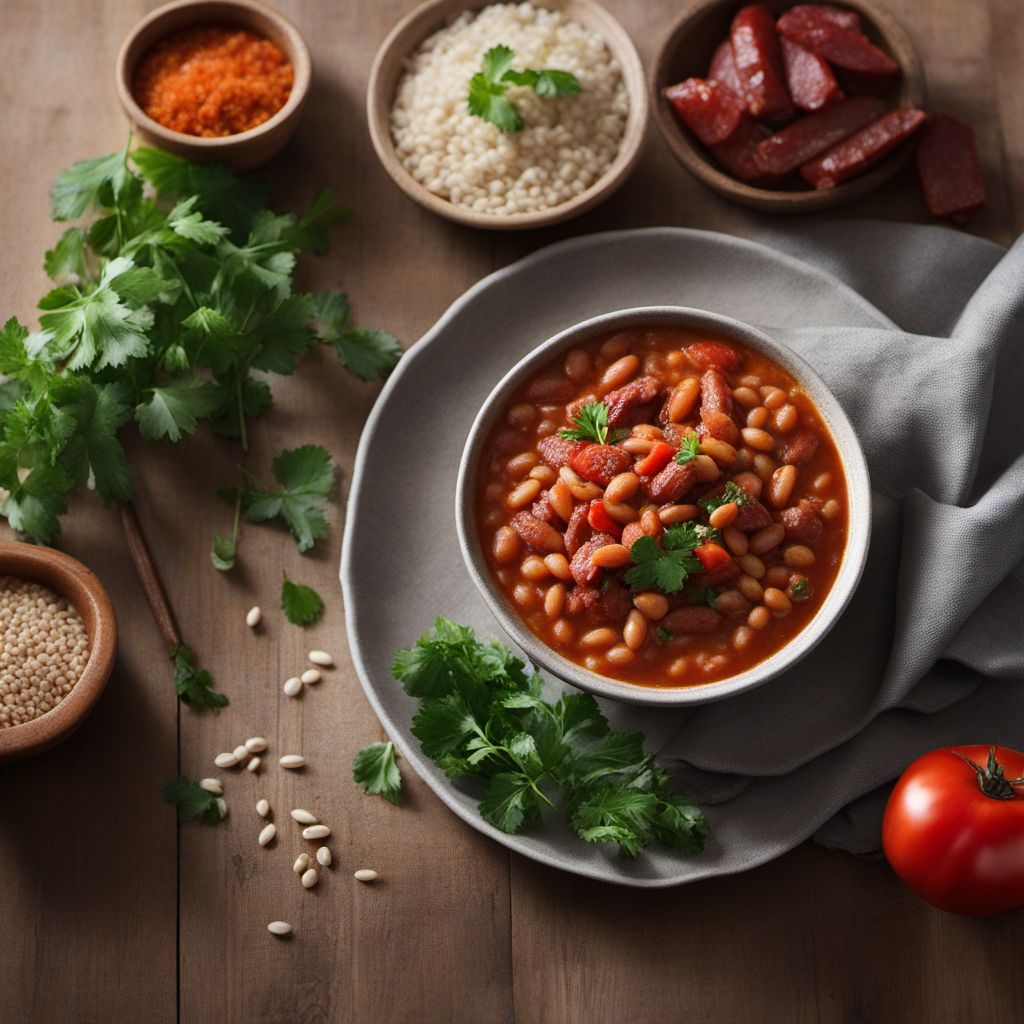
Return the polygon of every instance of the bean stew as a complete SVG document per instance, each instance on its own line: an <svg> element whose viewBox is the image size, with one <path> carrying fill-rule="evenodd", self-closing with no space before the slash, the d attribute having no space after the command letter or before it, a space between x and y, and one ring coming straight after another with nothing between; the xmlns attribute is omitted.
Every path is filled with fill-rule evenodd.
<svg viewBox="0 0 1024 1024"><path fill-rule="evenodd" d="M680 687L717 681L747 670L781 649L809 623L836 580L847 539L847 488L837 446L812 401L791 374L766 356L741 344L664 326L607 334L558 356L517 390L486 440L477 477L477 526L489 569L508 602L532 633L563 656L609 678L649 687Z"/></svg>

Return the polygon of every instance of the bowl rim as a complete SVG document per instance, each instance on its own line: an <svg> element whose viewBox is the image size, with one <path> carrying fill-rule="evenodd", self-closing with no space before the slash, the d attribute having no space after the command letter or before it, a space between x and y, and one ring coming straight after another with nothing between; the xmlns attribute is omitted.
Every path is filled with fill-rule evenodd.
<svg viewBox="0 0 1024 1024"><path fill-rule="evenodd" d="M681 125L661 90L668 83L667 66L681 45L687 30L693 22L713 9L743 6L741 0L694 0L673 19L660 36L648 69L648 86L653 119L661 136L675 159L698 180L718 193L737 202L762 210L792 213L809 212L830 208L866 195L892 178L909 160L913 148L902 144L885 156L877 166L860 176L827 190L803 189L793 190L766 188L742 181L721 169L700 143ZM841 0L841 4L858 12L885 42L888 50L900 52L901 79L898 98L910 107L923 108L926 102L926 88L921 58L909 33L889 10L871 0ZM786 0L785 7L793 6L800 0Z"/></svg>
<svg viewBox="0 0 1024 1024"><path fill-rule="evenodd" d="M494 230L513 230L549 226L578 216L607 199L624 184L642 158L649 115L649 99L644 69L633 40L615 16L595 0L534 0L537 6L558 10L568 3L588 10L611 53L619 63L629 99L629 109L618 154L604 174L580 194L555 207L544 210L505 215L478 212L452 203L429 191L412 177L399 160L390 133L390 111L400 71L392 82L385 80L385 65L391 61L398 45L404 45L402 64L422 41L458 14L492 5L496 0L462 0L459 11L448 10L453 0L425 0L397 22L379 46L371 67L366 94L366 112L370 139L379 161L396 185L411 199L443 218L468 226ZM635 80L639 87L632 89L629 84Z"/></svg>
<svg viewBox="0 0 1024 1024"><path fill-rule="evenodd" d="M857 434L837 398L801 356L760 329L724 315L689 307L658 305L612 311L574 324L540 344L512 367L490 393L475 418L464 447L458 471L455 499L455 515L460 548L468 571L500 626L536 666L582 690L628 703L667 707L695 705L720 700L759 687L797 663L829 633L855 593L866 563L871 531L871 491L867 464ZM834 440L846 478L849 505L847 539L837 576L826 598L805 627L778 651L745 671L722 680L686 687L650 687L608 678L571 661L537 638L514 613L492 578L474 522L477 473L484 443L513 390L557 353L611 330L664 326L703 330L741 343L772 358L795 377L806 390Z"/></svg>
<svg viewBox="0 0 1024 1024"><path fill-rule="evenodd" d="M274 133L297 115L308 96L312 75L312 62L306 42L294 23L281 12L256 0L173 0L150 12L140 19L124 39L116 56L115 75L119 98L129 118L141 131L168 144L203 152L204 156L213 159L238 147ZM196 23L233 18L247 27L253 27L254 16L264 18L276 25L283 41L282 47L293 67L295 76L291 91L285 104L266 121L246 131L230 135L213 137L196 136L168 128L148 115L136 101L132 87L132 78L136 65L146 50L132 54L141 36L172 15L191 8L197 13ZM173 32L188 25L184 23L168 29ZM214 13L217 8L225 9L224 14ZM149 47L161 38L158 34Z"/></svg>
<svg viewBox="0 0 1024 1024"><path fill-rule="evenodd" d="M115 662L117 643L117 623L113 605L107 590L91 570L78 560L56 549L15 541L0 541L0 576L12 576L35 582L56 592L73 606L85 622L89 633L89 654L82 674L64 699L48 712L28 722L0 730L0 763L40 753L63 740L84 720L104 690Z"/></svg>

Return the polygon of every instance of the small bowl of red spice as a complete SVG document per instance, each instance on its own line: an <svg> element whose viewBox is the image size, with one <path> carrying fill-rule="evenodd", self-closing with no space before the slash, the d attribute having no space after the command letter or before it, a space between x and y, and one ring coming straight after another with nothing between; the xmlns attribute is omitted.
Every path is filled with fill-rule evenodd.
<svg viewBox="0 0 1024 1024"><path fill-rule="evenodd" d="M140 22L123 43L117 59L117 84L120 100L138 135L146 142L192 160L219 162L237 171L248 170L274 157L291 138L310 89L311 63L307 46L295 26L278 12L253 0L178 0L153 11Z"/></svg>

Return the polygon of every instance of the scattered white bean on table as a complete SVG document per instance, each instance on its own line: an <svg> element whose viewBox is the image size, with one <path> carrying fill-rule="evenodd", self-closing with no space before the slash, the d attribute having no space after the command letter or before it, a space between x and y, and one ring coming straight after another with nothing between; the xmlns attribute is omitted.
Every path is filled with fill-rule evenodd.
<svg viewBox="0 0 1024 1024"><path fill-rule="evenodd" d="M293 930L291 925L287 922L283 921L272 921L267 926L268 930L274 935L279 937L283 937L291 934Z"/></svg>
<svg viewBox="0 0 1024 1024"><path fill-rule="evenodd" d="M354 872L354 878L361 882L367 883L375 881L379 877L377 872L372 869L360 869Z"/></svg>
<svg viewBox="0 0 1024 1024"><path fill-rule="evenodd" d="M316 852L316 859L319 864L324 867L329 866L332 862L332 857L330 849L326 846L320 846Z"/></svg>
<svg viewBox="0 0 1024 1024"><path fill-rule="evenodd" d="M308 810L301 808L296 808L290 811L291 817L297 822L304 825L313 825L317 824L319 819Z"/></svg>
<svg viewBox="0 0 1024 1024"><path fill-rule="evenodd" d="M294 770L303 768L305 764L305 759L300 755L288 754L283 756L279 760L279 765L284 768Z"/></svg>
<svg viewBox="0 0 1024 1024"><path fill-rule="evenodd" d="M258 838L258 844L262 847L266 847L276 837L276 825L272 823L268 823L260 832Z"/></svg>
<svg viewBox="0 0 1024 1024"><path fill-rule="evenodd" d="M256 804L256 812L260 817L265 818L270 814L270 806L268 800L260 798Z"/></svg>
<svg viewBox="0 0 1024 1024"><path fill-rule="evenodd" d="M293 698L298 696L302 692L303 685L299 677L291 677L285 681L283 688L283 692L288 696Z"/></svg>
<svg viewBox="0 0 1024 1024"><path fill-rule="evenodd" d="M308 654L308 660L315 665L322 667L332 667L334 663L332 656L327 652L320 650L311 650Z"/></svg>
<svg viewBox="0 0 1024 1024"><path fill-rule="evenodd" d="M222 795L224 791L223 786L220 781L214 778L204 778L199 783L200 788L215 795Z"/></svg>
<svg viewBox="0 0 1024 1024"><path fill-rule="evenodd" d="M245 620L247 626L254 629L258 626L262 618L262 612L260 606L255 606L248 611Z"/></svg>
<svg viewBox="0 0 1024 1024"><path fill-rule="evenodd" d="M328 826L320 824L316 824L303 829L302 834L303 838L309 840L314 840L327 838L332 833Z"/></svg>
<svg viewBox="0 0 1024 1024"><path fill-rule="evenodd" d="M246 740L244 745L249 752L255 754L262 753L266 751L268 747L268 741L264 738L257 735Z"/></svg>

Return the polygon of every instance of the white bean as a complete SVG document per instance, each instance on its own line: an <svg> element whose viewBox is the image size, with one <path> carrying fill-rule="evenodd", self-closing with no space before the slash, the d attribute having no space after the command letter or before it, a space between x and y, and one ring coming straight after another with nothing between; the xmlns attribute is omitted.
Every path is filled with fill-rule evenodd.
<svg viewBox="0 0 1024 1024"><path fill-rule="evenodd" d="M260 606L254 606L247 614L245 620L247 626L254 629L259 625L262 617L262 612Z"/></svg>
<svg viewBox="0 0 1024 1024"><path fill-rule="evenodd" d="M304 852L298 856L293 865L293 872L300 875L306 871L310 865L310 858L308 853Z"/></svg>
<svg viewBox="0 0 1024 1024"><path fill-rule="evenodd" d="M268 823L260 832L258 838L258 842L261 847L265 847L276 837L276 825L272 823Z"/></svg>
<svg viewBox="0 0 1024 1024"><path fill-rule="evenodd" d="M214 778L204 778L199 783L200 788L215 795L222 795L224 791L223 786L220 781Z"/></svg>
<svg viewBox="0 0 1024 1024"><path fill-rule="evenodd" d="M303 829L302 834L303 838L309 840L314 840L327 838L332 833L328 826L321 824L315 824Z"/></svg>
<svg viewBox="0 0 1024 1024"><path fill-rule="evenodd" d="M316 852L316 861L322 866L329 866L332 862L332 855L330 849L326 846L320 846Z"/></svg>
<svg viewBox="0 0 1024 1024"><path fill-rule="evenodd" d="M301 883L303 887L309 889L316 885L319 879L319 875L317 869L310 867L301 875Z"/></svg>
<svg viewBox="0 0 1024 1024"><path fill-rule="evenodd" d="M314 664L323 667L332 667L334 663L332 656L327 652L319 650L311 650L308 654L308 660Z"/></svg>
<svg viewBox="0 0 1024 1024"><path fill-rule="evenodd" d="M261 799L257 801L256 808L257 813L260 817L265 818L270 814L270 807L269 802L265 799Z"/></svg>
<svg viewBox="0 0 1024 1024"><path fill-rule="evenodd" d="M236 761L240 763L248 759L250 753L244 744L240 744L234 749L233 753Z"/></svg>
<svg viewBox="0 0 1024 1024"><path fill-rule="evenodd" d="M301 693L303 685L299 677L292 677L287 679L283 686L283 692L288 696L293 698L297 696Z"/></svg>
<svg viewBox="0 0 1024 1024"><path fill-rule="evenodd" d="M360 869L354 872L354 878L359 881L366 883L375 881L378 877L378 873L374 870L370 869Z"/></svg>
<svg viewBox="0 0 1024 1024"><path fill-rule="evenodd" d="M294 770L303 768L305 764L305 759L301 755L289 754L282 756L279 760L279 765L284 768Z"/></svg>
<svg viewBox="0 0 1024 1024"><path fill-rule="evenodd" d="M268 741L264 738L257 735L246 740L244 745L249 752L255 754L262 753L268 749Z"/></svg>
<svg viewBox="0 0 1024 1024"><path fill-rule="evenodd" d="M258 756L254 756L246 766L246 770L251 773L257 773L262 763L262 759Z"/></svg>
<svg viewBox="0 0 1024 1024"><path fill-rule="evenodd" d="M238 757L232 752L226 752L217 755L214 760L215 767L224 768L235 767L238 763Z"/></svg>
<svg viewBox="0 0 1024 1024"><path fill-rule="evenodd" d="M304 825L313 825L318 823L318 818L309 811L301 808L297 808L290 811L292 818L297 822Z"/></svg>
<svg viewBox="0 0 1024 1024"><path fill-rule="evenodd" d="M308 685L313 685L319 683L322 677L321 672L317 669L308 669L301 674L300 678L302 683Z"/></svg>
<svg viewBox="0 0 1024 1024"><path fill-rule="evenodd" d="M293 931L292 927L288 922L282 921L272 921L267 926L268 930L275 936L282 937L289 935Z"/></svg>

